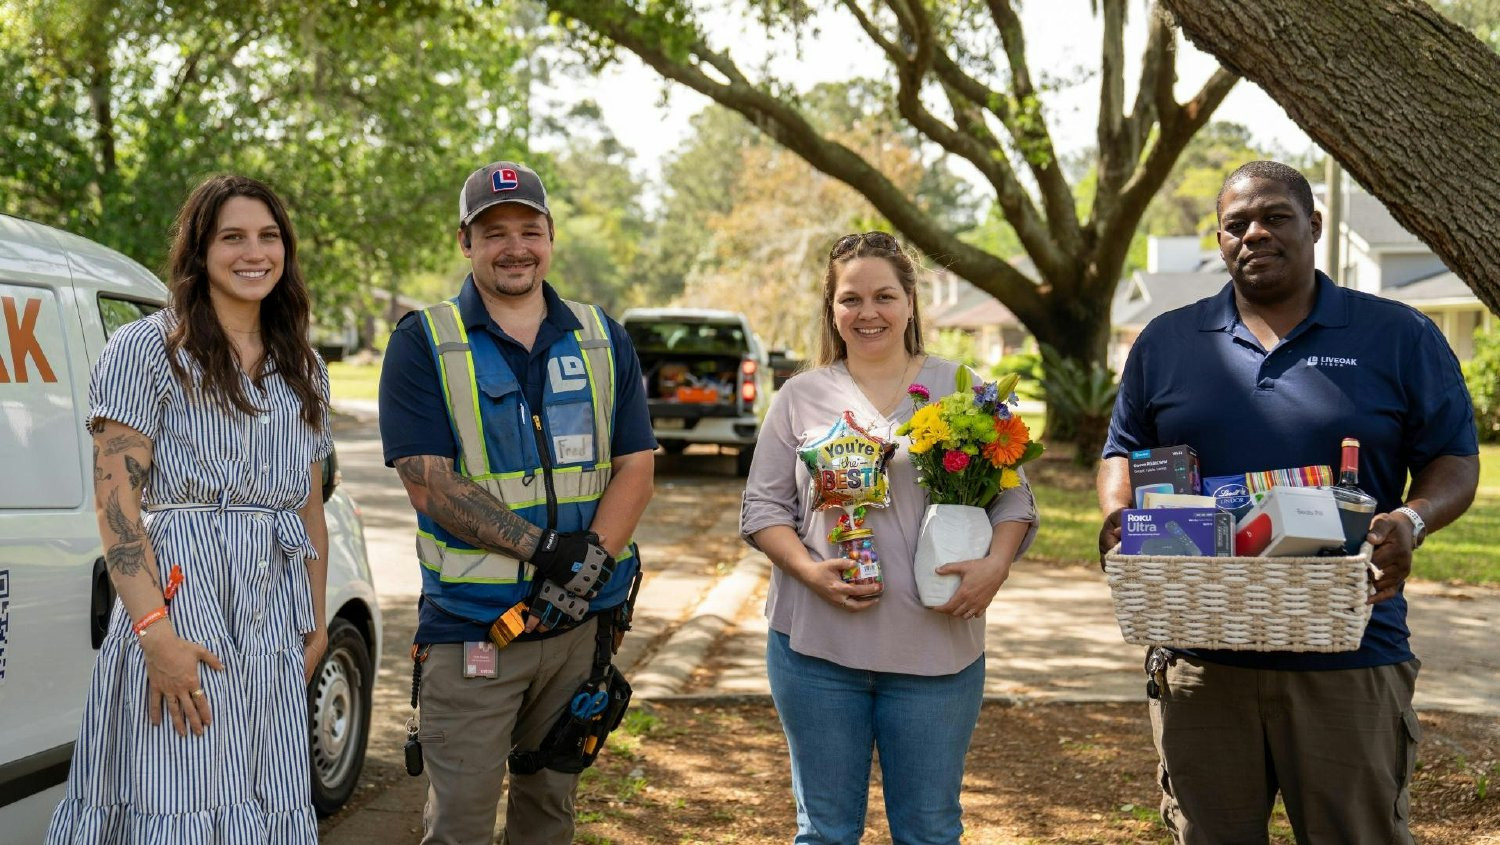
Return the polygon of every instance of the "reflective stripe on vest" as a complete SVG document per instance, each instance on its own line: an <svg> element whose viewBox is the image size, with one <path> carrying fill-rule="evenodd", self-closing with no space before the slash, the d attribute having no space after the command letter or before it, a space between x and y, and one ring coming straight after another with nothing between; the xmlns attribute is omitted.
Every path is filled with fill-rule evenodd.
<svg viewBox="0 0 1500 845"><path fill-rule="evenodd" d="M444 395L459 444L458 471L514 511L547 504L546 485L538 483L538 471L492 472L478 396L478 383L469 339L456 302L445 301L422 311L436 346ZM611 457L614 403L614 360L608 330L597 308L564 299L582 328L573 332L583 358L593 398L595 464L590 467L571 466L550 469L554 497L559 504L599 500L612 477ZM483 550L452 547L426 532L419 530L416 544L419 561L444 582L506 584L531 578L532 567L516 558Z"/></svg>

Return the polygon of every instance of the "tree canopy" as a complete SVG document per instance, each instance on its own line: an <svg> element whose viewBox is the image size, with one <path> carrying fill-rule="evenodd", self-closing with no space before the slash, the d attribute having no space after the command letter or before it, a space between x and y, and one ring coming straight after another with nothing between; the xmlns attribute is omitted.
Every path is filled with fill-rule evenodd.
<svg viewBox="0 0 1500 845"><path fill-rule="evenodd" d="M213 171L237 171L272 182L288 203L305 249L302 254L321 311L326 314L371 285L384 287L451 250L458 186L471 168L525 142L513 70L522 51L502 12L476 10L459 0L314 4L276 0L248 3L208 0L50 3L43 0L0 0L0 208L103 241L156 269L164 267L169 224L191 185Z"/></svg>
<svg viewBox="0 0 1500 845"><path fill-rule="evenodd" d="M630 51L665 78L682 83L734 111L821 172L850 186L923 253L1000 299L1041 340L1089 366L1099 366L1106 354L1110 302L1139 221L1189 140L1228 93L1237 78L1230 71L1216 71L1186 103L1175 99L1176 37L1166 17L1152 4L1134 99L1126 99L1125 0L1100 0L1095 4L1104 27L1099 53L1099 106L1094 163L1096 186L1090 205L1080 209L1047 120L1044 89L1027 61L1025 34L1014 1L994 0L936 3L907 0L843 0L741 3L764 41L793 35L815 14L831 14L874 47L886 61L900 132L920 139L923 151L936 150L967 163L976 173L1043 280L1038 285L1001 256L963 238L867 156L818 124L817 114L794 85L737 59L732 48L712 42L701 5L687 0L598 3L587 0L547 0L556 20L573 31L576 43L604 62L619 48Z"/></svg>

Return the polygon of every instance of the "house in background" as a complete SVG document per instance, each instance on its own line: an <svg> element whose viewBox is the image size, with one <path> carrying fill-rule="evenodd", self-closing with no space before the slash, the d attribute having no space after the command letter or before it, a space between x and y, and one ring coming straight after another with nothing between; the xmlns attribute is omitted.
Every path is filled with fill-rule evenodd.
<svg viewBox="0 0 1500 845"><path fill-rule="evenodd" d="M1344 219L1339 226L1339 273L1330 273L1341 285L1406 303L1429 317L1441 330L1461 362L1473 357L1475 329L1490 329L1500 323L1456 274L1450 271L1428 247L1398 224L1379 200L1354 186L1346 197ZM1137 335L1153 317L1217 293L1229 279L1219 253L1196 236L1149 238L1148 266L1120 283L1112 308L1112 334L1108 361L1118 373ZM1317 247L1315 264L1328 273L1329 249L1334 233L1326 230ZM1321 190L1315 191L1315 206L1327 217L1325 198Z"/></svg>
<svg viewBox="0 0 1500 845"><path fill-rule="evenodd" d="M973 338L975 353L980 363L987 366L996 364L1005 356L1024 351L1031 342L1031 335L1012 312L991 295L944 269L940 268L930 274L931 295L920 304L925 329L936 332L957 331ZM1030 279L1036 280L1037 276L1029 258L1012 259L1011 264Z"/></svg>
<svg viewBox="0 0 1500 845"><path fill-rule="evenodd" d="M1473 337L1476 329L1489 329L1500 323L1456 274L1449 270L1429 248L1399 224L1379 200L1352 184L1344 201L1345 216L1339 228L1339 272L1333 277L1345 286L1404 302L1425 314L1435 322L1461 362L1473 356ZM1319 244L1317 264L1326 271L1333 233L1329 230ZM1315 194L1315 202L1327 220L1326 195L1321 191Z"/></svg>
<svg viewBox="0 0 1500 845"><path fill-rule="evenodd" d="M1228 282L1228 274L1217 251L1203 247L1203 238L1191 236L1148 237L1147 268L1130 274L1118 287L1111 308L1112 327L1107 362L1116 375L1122 371L1131 346L1148 323L1157 316L1215 294Z"/></svg>
<svg viewBox="0 0 1500 845"><path fill-rule="evenodd" d="M1398 224L1378 199L1351 185L1339 231L1340 273L1329 273L1342 285L1406 303L1434 320L1461 362L1473 357L1475 331L1500 327L1500 317L1490 313L1468 286L1424 244ZM1136 338L1152 318L1218 293L1228 281L1228 272L1211 240L1192 235L1148 238L1147 267L1120 281L1111 308L1112 327L1107 360L1113 372L1119 373ZM977 357L986 365L1031 346L1031 336L1013 314L990 295L944 270L932 274L931 297L922 303L924 320L931 329L960 331L975 338ZM1318 243L1316 266L1327 271L1332 231L1325 231ZM1027 258L1012 259L1013 266L1035 281L1037 274ZM1315 206L1328 218L1321 186L1315 186Z"/></svg>

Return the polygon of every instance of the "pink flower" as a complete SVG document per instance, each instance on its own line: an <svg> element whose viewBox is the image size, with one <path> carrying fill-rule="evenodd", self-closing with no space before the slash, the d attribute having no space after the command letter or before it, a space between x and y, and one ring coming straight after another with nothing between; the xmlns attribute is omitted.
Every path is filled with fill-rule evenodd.
<svg viewBox="0 0 1500 845"><path fill-rule="evenodd" d="M918 383L912 383L907 389L907 394L915 398L919 398L924 402L930 400L930 392L928 388Z"/></svg>
<svg viewBox="0 0 1500 845"><path fill-rule="evenodd" d="M946 470L951 473L959 472L966 468L970 460L970 456L963 452L955 450L949 450L944 454L943 461L943 465Z"/></svg>

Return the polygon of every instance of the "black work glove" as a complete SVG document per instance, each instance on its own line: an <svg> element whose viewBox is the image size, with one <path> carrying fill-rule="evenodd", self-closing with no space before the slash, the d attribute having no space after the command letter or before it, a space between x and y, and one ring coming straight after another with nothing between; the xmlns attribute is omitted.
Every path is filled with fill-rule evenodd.
<svg viewBox="0 0 1500 845"><path fill-rule="evenodd" d="M529 615L538 619L542 629L550 629L558 627L565 619L575 622L582 620L588 611L589 606L587 601L564 590L551 581L540 581L540 588L535 592L528 609Z"/></svg>
<svg viewBox="0 0 1500 845"><path fill-rule="evenodd" d="M543 532L541 539L529 562L537 569L535 578L549 580L574 595L590 600L597 596L610 579L615 569L615 561L599 544L599 537L593 532L574 532L562 533L549 529Z"/></svg>

